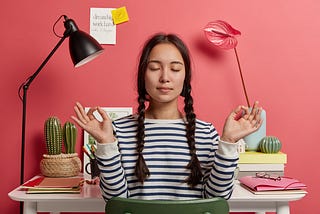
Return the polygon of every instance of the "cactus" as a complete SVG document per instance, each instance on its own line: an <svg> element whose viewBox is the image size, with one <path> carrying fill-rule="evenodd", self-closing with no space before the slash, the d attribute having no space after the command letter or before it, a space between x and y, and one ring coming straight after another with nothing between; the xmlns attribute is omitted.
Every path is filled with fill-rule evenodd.
<svg viewBox="0 0 320 214"><path fill-rule="evenodd" d="M76 126L72 123L68 121L64 124L63 129L63 137L65 149L65 153L75 153L75 149L77 134L77 130Z"/></svg>
<svg viewBox="0 0 320 214"><path fill-rule="evenodd" d="M50 117L45 121L44 130L46 144L47 152L50 155L56 155L61 154L62 146L62 129L60 121L57 117L53 116L54 117Z"/></svg>
<svg viewBox="0 0 320 214"><path fill-rule="evenodd" d="M273 136L267 136L263 138L262 138L259 144L260 151L264 153L278 153L280 150L282 145L280 141L277 137Z"/></svg>

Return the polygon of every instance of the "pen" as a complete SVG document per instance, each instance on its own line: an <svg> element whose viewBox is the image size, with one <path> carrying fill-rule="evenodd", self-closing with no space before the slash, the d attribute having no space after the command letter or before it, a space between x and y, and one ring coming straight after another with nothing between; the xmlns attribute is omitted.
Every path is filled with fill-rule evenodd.
<svg viewBox="0 0 320 214"><path fill-rule="evenodd" d="M91 152L95 157L95 150L96 150L94 146L95 145L91 145Z"/></svg>
<svg viewBox="0 0 320 214"><path fill-rule="evenodd" d="M89 153L85 147L84 145L82 148L82 150L90 159L94 159L92 157Z"/></svg>

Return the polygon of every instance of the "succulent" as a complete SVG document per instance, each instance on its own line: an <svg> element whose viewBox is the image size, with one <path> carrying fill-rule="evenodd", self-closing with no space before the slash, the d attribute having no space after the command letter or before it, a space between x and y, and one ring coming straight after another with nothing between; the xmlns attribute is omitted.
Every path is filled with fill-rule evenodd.
<svg viewBox="0 0 320 214"><path fill-rule="evenodd" d="M44 126L44 130L46 145L47 153L50 155L56 155L61 154L62 148L62 129L60 121L57 117L53 116L54 117L49 117L45 122Z"/></svg>
<svg viewBox="0 0 320 214"><path fill-rule="evenodd" d="M65 149L65 153L69 154L71 153L75 153L75 149L77 134L77 130L76 126L72 123L68 121L64 124L63 129L63 137Z"/></svg>
<svg viewBox="0 0 320 214"><path fill-rule="evenodd" d="M273 136L267 136L263 138L262 138L259 144L260 151L264 153L276 153L280 151L282 145L280 141L277 137Z"/></svg>

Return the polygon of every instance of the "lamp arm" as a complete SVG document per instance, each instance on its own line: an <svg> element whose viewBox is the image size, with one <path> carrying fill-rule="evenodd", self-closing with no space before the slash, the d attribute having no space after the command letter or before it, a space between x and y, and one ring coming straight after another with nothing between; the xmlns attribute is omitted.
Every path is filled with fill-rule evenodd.
<svg viewBox="0 0 320 214"><path fill-rule="evenodd" d="M20 184L23 184L24 182L24 162L25 144L25 140L26 120L26 112L27 96L27 92L29 87L33 81L35 79L42 69L47 63L56 51L61 45L68 36L69 35L64 35L59 41L57 44L49 54L39 67L27 80L22 86L23 90L23 94L22 99L23 104L22 123L22 134L21 153L21 165L20 180Z"/></svg>
<svg viewBox="0 0 320 214"><path fill-rule="evenodd" d="M24 82L23 88L28 88L34 79L35 79L42 69L47 63L56 51L61 45L67 37L68 36L63 36L59 41L52 51L51 51L47 57L42 63L39 67L28 79L25 83Z"/></svg>

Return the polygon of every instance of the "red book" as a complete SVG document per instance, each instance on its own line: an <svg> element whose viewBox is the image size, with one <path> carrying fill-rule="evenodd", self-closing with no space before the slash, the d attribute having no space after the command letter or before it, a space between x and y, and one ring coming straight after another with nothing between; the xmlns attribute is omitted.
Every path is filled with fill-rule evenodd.
<svg viewBox="0 0 320 214"><path fill-rule="evenodd" d="M40 176L36 177L28 181L21 185L22 188L26 188L26 189L35 187L39 185L44 179L44 177L43 176Z"/></svg>

